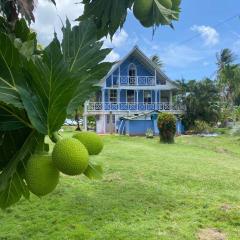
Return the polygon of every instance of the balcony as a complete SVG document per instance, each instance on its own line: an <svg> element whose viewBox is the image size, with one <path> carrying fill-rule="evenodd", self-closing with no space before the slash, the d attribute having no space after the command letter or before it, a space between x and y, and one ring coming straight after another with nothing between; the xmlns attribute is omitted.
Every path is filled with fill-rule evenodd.
<svg viewBox="0 0 240 240"><path fill-rule="evenodd" d="M112 86L116 87L119 86L152 86L156 85L156 81L155 76L118 76L114 75L112 78Z"/></svg>
<svg viewBox="0 0 240 240"><path fill-rule="evenodd" d="M139 111L161 111L166 112L183 113L185 110L185 106L181 104L178 104L164 103L111 103L91 102L87 102L85 105L85 111L89 113L92 112L113 111L134 111L132 112Z"/></svg>

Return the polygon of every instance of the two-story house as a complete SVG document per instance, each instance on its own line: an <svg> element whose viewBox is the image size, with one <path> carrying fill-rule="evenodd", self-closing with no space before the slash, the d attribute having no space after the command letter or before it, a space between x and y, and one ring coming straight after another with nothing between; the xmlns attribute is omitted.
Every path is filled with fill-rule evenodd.
<svg viewBox="0 0 240 240"><path fill-rule="evenodd" d="M158 134L156 122L157 117L155 115L159 112L170 112L179 117L184 111L184 107L178 104L174 103L173 98L177 94L178 88L177 84L169 79L159 68L155 63L153 63L136 45L128 55L114 65L107 75L97 84L101 89L96 95L95 102L88 101L85 103L84 114L84 125L86 130L87 117L91 115L96 116L96 132L102 134L116 132L121 134L138 135L144 135L147 129L151 128L155 134ZM182 132L181 122L178 120L178 133Z"/></svg>

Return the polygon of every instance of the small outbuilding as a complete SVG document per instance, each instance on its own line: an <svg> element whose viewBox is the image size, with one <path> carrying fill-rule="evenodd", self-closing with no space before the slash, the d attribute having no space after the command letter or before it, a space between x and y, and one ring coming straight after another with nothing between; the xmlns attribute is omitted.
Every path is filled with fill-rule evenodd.
<svg viewBox="0 0 240 240"><path fill-rule="evenodd" d="M145 135L147 131L151 130L152 131L154 135L159 135L159 131L157 125L157 120L159 112L155 111L152 112L140 114L133 116L128 116L120 118L117 124L118 129L118 133L122 135L137 136ZM177 134L180 135L184 133L184 127L182 123L181 119L177 119L176 128L177 130Z"/></svg>

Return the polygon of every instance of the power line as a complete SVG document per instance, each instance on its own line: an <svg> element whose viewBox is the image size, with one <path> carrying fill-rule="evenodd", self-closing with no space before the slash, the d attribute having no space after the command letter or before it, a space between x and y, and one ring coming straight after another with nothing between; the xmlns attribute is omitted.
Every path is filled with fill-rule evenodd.
<svg viewBox="0 0 240 240"><path fill-rule="evenodd" d="M214 28L217 28L226 23L230 21L231 21L236 18L240 18L240 14L235 14L237 15L234 15L222 21L217 24L213 25ZM201 35L201 33L198 33L196 34L191 37L176 44L175 46L177 45L181 45L191 41L196 38L200 37Z"/></svg>

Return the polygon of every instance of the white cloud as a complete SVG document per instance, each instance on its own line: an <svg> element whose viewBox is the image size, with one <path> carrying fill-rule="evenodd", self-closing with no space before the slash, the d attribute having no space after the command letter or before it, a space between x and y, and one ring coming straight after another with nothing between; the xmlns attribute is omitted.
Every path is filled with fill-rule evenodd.
<svg viewBox="0 0 240 240"><path fill-rule="evenodd" d="M120 30L115 33L113 37L112 42L110 38L110 37L104 39L105 41L104 45L107 47L112 47L110 48L116 47L120 47L124 45L128 39L128 33L124 30L122 28L121 32Z"/></svg>
<svg viewBox="0 0 240 240"><path fill-rule="evenodd" d="M39 0L37 5L36 12L35 11L36 22L30 26L38 33L38 39L40 43L46 45L52 40L54 31L56 31L60 38L61 38L62 34L61 33L62 22L61 21L65 22L66 17L68 17L72 24L77 24L73 22L76 18L82 14L83 10L83 5L81 4L76 4L76 0L56 0L56 7L51 3L49 1L43 0Z"/></svg>
<svg viewBox="0 0 240 240"><path fill-rule="evenodd" d="M169 45L168 47L163 48L163 50L159 52L159 55L162 60L167 67L181 68L185 68L192 65L192 64L197 62L203 59L204 58L199 51L193 49L185 45L177 46L173 45Z"/></svg>
<svg viewBox="0 0 240 240"><path fill-rule="evenodd" d="M206 67L210 65L211 64L207 61L204 61L203 64L204 67Z"/></svg>
<svg viewBox="0 0 240 240"><path fill-rule="evenodd" d="M219 43L219 33L213 28L209 26L202 25L200 26L195 25L191 27L191 30L196 32L199 33L202 38L203 39L206 46L213 46Z"/></svg>
<svg viewBox="0 0 240 240"><path fill-rule="evenodd" d="M109 55L106 57L104 61L109 62L114 62L119 60L120 59L120 55L116 52L115 51L111 51Z"/></svg>

